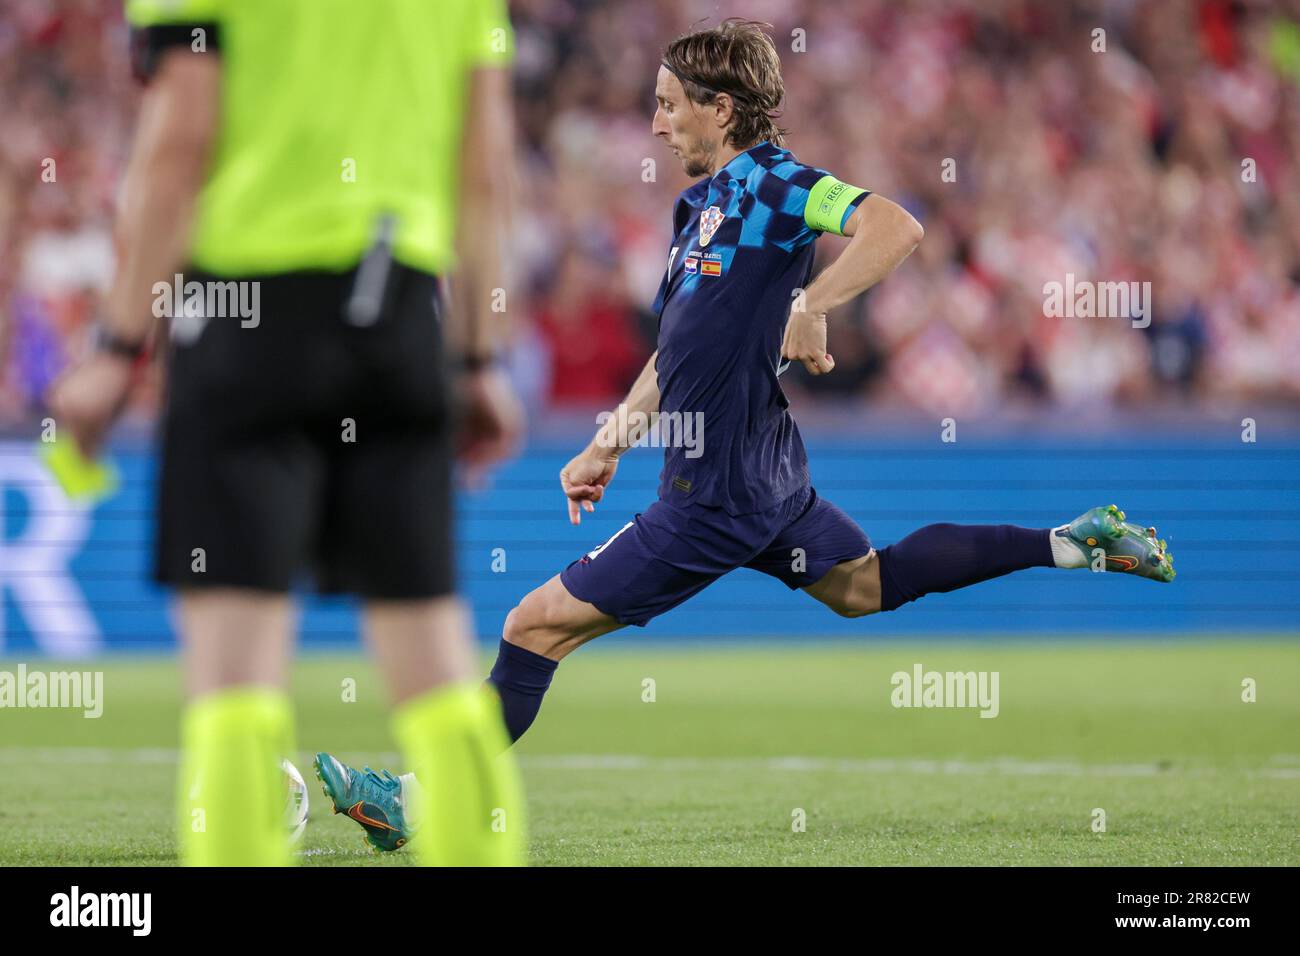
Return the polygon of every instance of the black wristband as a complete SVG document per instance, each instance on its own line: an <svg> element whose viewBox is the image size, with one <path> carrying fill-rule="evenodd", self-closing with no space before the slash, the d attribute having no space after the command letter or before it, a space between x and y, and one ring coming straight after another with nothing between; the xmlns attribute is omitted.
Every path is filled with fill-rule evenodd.
<svg viewBox="0 0 1300 956"><path fill-rule="evenodd" d="M179 49L188 52L193 51L197 32L203 37L204 51L219 51L221 46L220 39L220 25L216 22L196 22L180 24L165 24L132 29L130 54L132 70L136 79L143 83L150 81L157 71L165 54L170 50Z"/></svg>
<svg viewBox="0 0 1300 956"><path fill-rule="evenodd" d="M139 360L147 353L147 341L133 342L111 333L102 326L96 326L94 338L94 347L96 351L102 352L134 362Z"/></svg>

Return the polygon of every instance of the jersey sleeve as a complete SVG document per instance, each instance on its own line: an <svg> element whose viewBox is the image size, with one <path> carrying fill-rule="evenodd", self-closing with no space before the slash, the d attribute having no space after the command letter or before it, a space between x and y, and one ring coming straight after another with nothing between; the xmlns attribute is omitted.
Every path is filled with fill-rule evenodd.
<svg viewBox="0 0 1300 956"><path fill-rule="evenodd" d="M465 54L468 68L481 67L508 66L514 58L514 35L509 19L505 0L471 0L466 6L469 22L465 39L466 45Z"/></svg>
<svg viewBox="0 0 1300 956"><path fill-rule="evenodd" d="M827 232L842 236L844 226L854 209L870 194L869 190L845 183L826 171L815 167L790 162L774 166L759 188L759 199L772 209L767 225L767 239L787 250L792 250L814 240L819 234ZM766 181L767 177L774 181L770 186Z"/></svg>
<svg viewBox="0 0 1300 956"><path fill-rule="evenodd" d="M128 24L137 28L171 25L183 25L219 21L226 0L128 0L125 11Z"/></svg>
<svg viewBox="0 0 1300 956"><path fill-rule="evenodd" d="M133 73L142 81L148 81L156 71L163 53L173 47L183 47L200 53L220 50L220 23L227 0L127 0L125 11L127 21L132 28L131 57Z"/></svg>

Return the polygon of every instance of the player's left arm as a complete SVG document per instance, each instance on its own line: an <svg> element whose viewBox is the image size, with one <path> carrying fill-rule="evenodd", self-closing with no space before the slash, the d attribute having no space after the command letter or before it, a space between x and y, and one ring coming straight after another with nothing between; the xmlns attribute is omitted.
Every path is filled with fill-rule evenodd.
<svg viewBox="0 0 1300 956"><path fill-rule="evenodd" d="M924 234L922 226L901 206L877 194L871 194L861 201L842 226L842 234L851 238L843 253L810 284L801 300L796 299L783 341L782 357L803 363L811 374L817 375L832 371L835 362L827 350L827 313L867 290L887 276L917 247Z"/></svg>
<svg viewBox="0 0 1300 956"><path fill-rule="evenodd" d="M213 53L195 54L186 47L165 52L145 93L124 182L117 224L119 263L103 316L103 333L120 344L144 347L154 327L154 283L169 281L186 261L196 199L203 185L220 119L220 59ZM134 380L135 362L120 350L100 348L55 383L49 401L57 422L67 428L87 456L95 455L109 427L125 403Z"/></svg>
<svg viewBox="0 0 1300 956"><path fill-rule="evenodd" d="M873 286L894 271L918 245L924 236L924 230L914 217L899 205L877 194L872 194L864 199L853 212L843 226L843 234L851 239L841 255L819 275L806 291L806 311L825 313L847 302Z"/></svg>

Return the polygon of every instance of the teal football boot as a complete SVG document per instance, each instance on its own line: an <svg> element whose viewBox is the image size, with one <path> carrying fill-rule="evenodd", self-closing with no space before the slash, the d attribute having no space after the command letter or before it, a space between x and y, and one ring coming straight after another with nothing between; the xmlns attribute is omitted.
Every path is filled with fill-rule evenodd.
<svg viewBox="0 0 1300 956"><path fill-rule="evenodd" d="M1105 554L1105 571L1129 573L1169 583L1174 579L1173 556L1167 550L1165 541L1157 538L1155 527L1144 528L1126 521L1124 512L1113 504L1108 506L1093 508L1066 526L1055 531L1056 535L1076 545L1082 553L1087 566L1092 567L1094 549L1101 548Z"/></svg>
<svg viewBox="0 0 1300 956"><path fill-rule="evenodd" d="M401 802L401 782L386 770L380 774L367 767L358 772L327 753L316 753L314 761L315 772L326 796L330 799L334 813L343 813L363 827L368 842L376 851L394 851L405 845L410 836Z"/></svg>

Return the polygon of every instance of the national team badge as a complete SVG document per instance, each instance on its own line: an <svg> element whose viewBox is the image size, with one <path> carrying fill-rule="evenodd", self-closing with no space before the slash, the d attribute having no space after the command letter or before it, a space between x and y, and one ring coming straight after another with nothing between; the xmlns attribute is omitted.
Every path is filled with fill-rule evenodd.
<svg viewBox="0 0 1300 956"><path fill-rule="evenodd" d="M700 214L699 220L700 234L699 242L701 247L707 246L709 242L725 218L718 206L710 206Z"/></svg>

